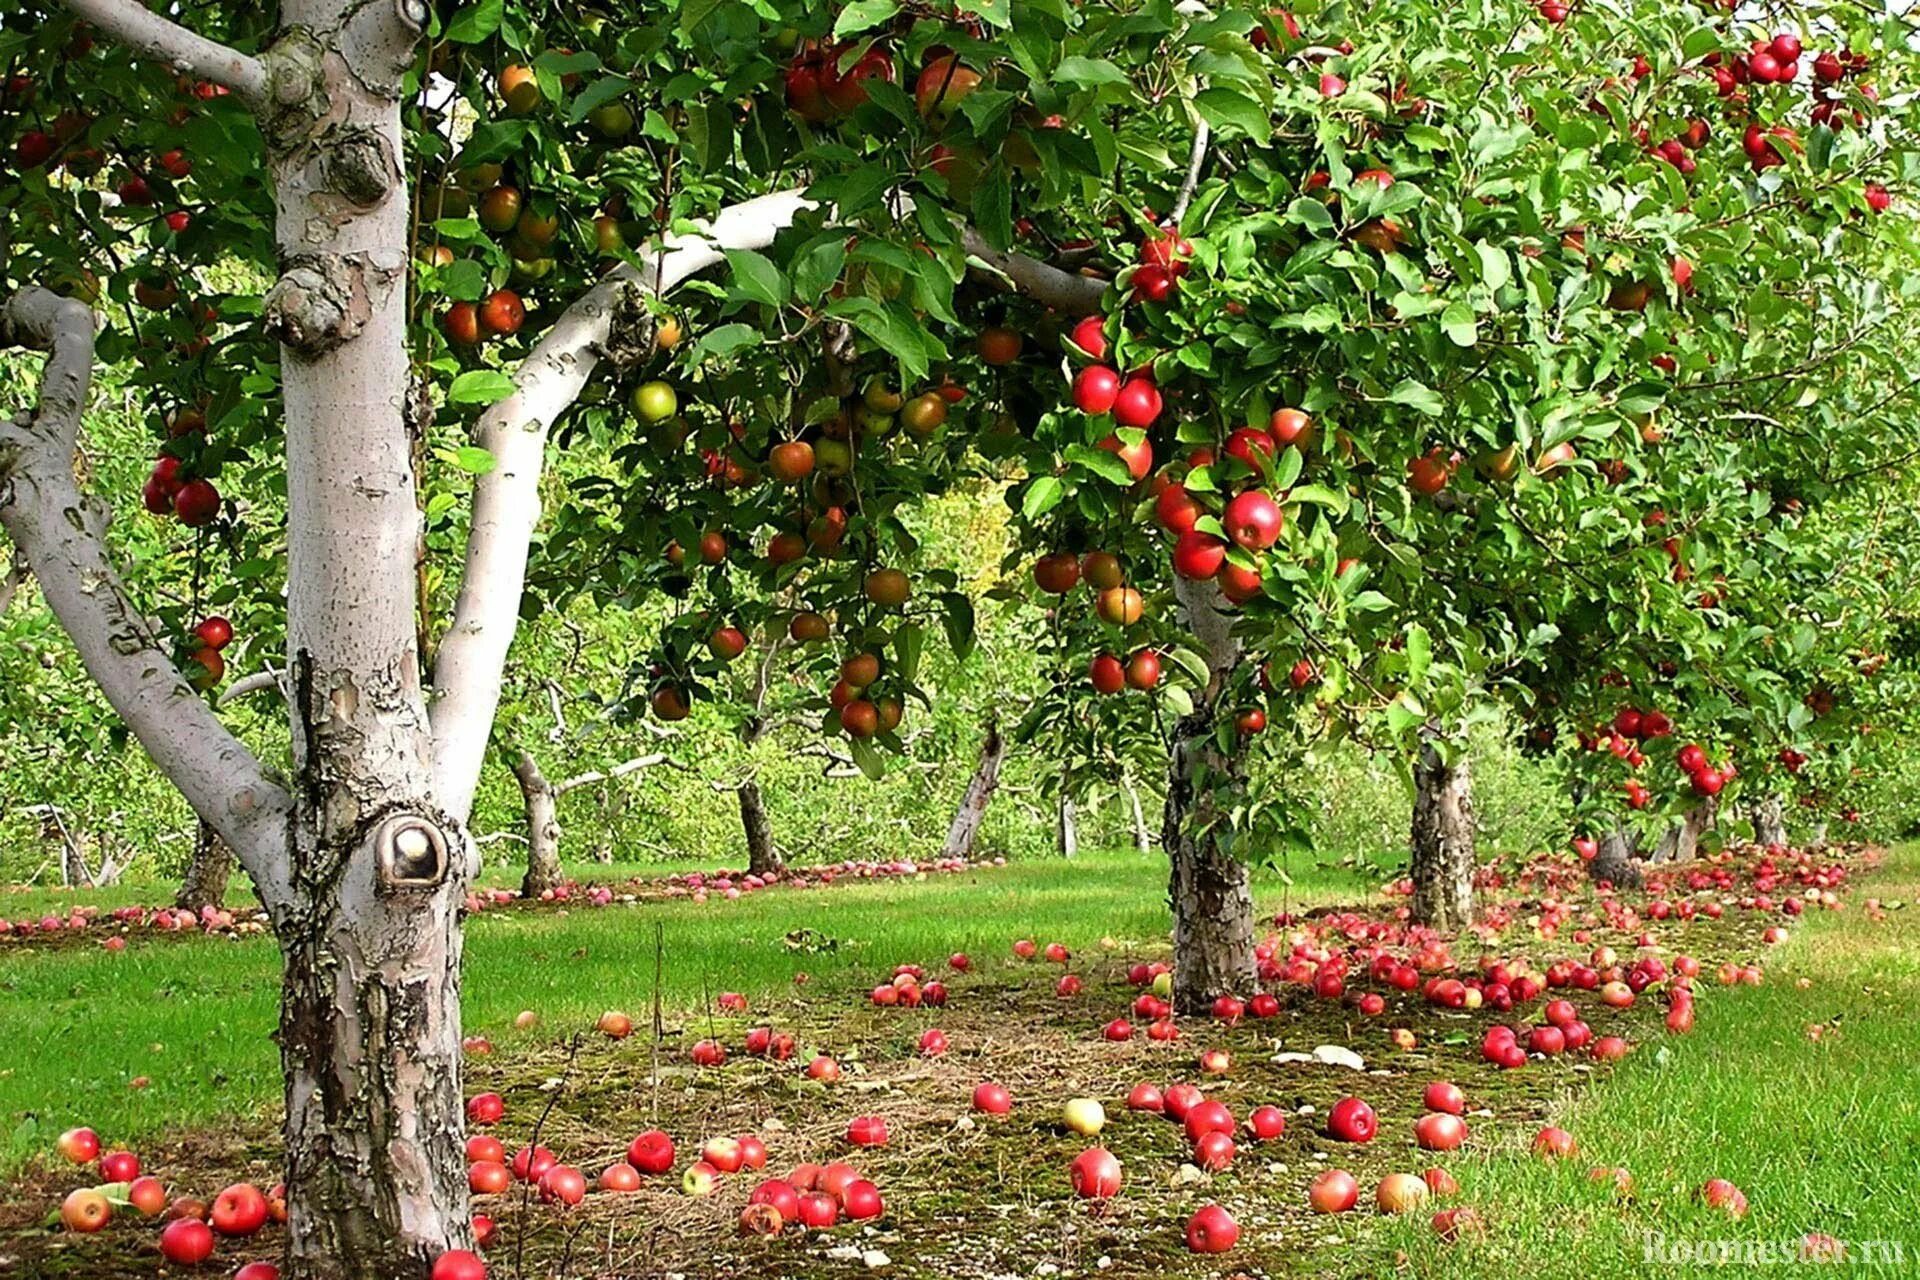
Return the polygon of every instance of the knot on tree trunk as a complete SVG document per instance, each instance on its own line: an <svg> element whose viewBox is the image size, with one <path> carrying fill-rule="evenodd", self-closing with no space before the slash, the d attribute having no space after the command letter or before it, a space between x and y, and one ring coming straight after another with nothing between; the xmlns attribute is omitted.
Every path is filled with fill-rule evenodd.
<svg viewBox="0 0 1920 1280"><path fill-rule="evenodd" d="M343 127L330 132L320 144L328 189L361 209L373 207L399 186L403 178L389 143L376 131L362 127Z"/></svg>
<svg viewBox="0 0 1920 1280"><path fill-rule="evenodd" d="M320 357L359 336L373 314L376 291L385 291L399 276L399 267L376 264L361 255L314 254L288 259L281 276L265 297L265 314L268 330L289 349L309 359Z"/></svg>
<svg viewBox="0 0 1920 1280"><path fill-rule="evenodd" d="M299 146L310 134L317 122L331 114L332 106L323 73L324 50L317 38L304 28L293 27L287 30L260 59L267 75L266 90L258 111L258 123L271 150L285 152Z"/></svg>

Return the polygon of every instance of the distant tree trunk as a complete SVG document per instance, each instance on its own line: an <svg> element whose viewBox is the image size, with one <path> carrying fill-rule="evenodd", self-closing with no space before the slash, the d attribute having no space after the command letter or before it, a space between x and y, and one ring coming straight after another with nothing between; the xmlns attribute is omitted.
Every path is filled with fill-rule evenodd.
<svg viewBox="0 0 1920 1280"><path fill-rule="evenodd" d="M1700 839L1713 824L1717 811L1717 798L1709 796L1703 798L1687 810L1681 823L1669 826L1662 835L1648 861L1656 864L1680 861L1690 861L1697 857Z"/></svg>
<svg viewBox="0 0 1920 1280"><path fill-rule="evenodd" d="M750 874L762 876L779 873L783 868L783 860L773 839L770 819L756 778L749 776L740 782L736 788L740 813L748 850Z"/></svg>
<svg viewBox="0 0 1920 1280"><path fill-rule="evenodd" d="M203 819L198 826L193 856L175 900L176 907L198 913L203 907L222 908L234 862L233 849Z"/></svg>
<svg viewBox="0 0 1920 1280"><path fill-rule="evenodd" d="M1814 850L1821 850L1826 848L1828 844L1829 825L1825 820L1816 822L1809 833L1808 848Z"/></svg>
<svg viewBox="0 0 1920 1280"><path fill-rule="evenodd" d="M531 754L523 748L513 768L524 798L528 841L528 863L521 891L523 897L532 899L560 886L564 880L558 851L561 832L557 820L556 792Z"/></svg>
<svg viewBox="0 0 1920 1280"><path fill-rule="evenodd" d="M1132 834L1132 846L1135 851L1141 853L1150 852L1152 845L1152 836L1146 820L1138 787L1130 774L1123 773L1121 785L1129 805Z"/></svg>
<svg viewBox="0 0 1920 1280"><path fill-rule="evenodd" d="M1757 797L1750 804L1749 813L1753 828L1755 842L1761 846L1785 845L1787 841L1784 798L1780 793L1774 792Z"/></svg>
<svg viewBox="0 0 1920 1280"><path fill-rule="evenodd" d="M1415 790L1411 836L1412 920L1448 933L1462 929L1472 922L1475 835L1469 763L1464 755L1450 766L1432 742L1422 742L1414 771Z"/></svg>
<svg viewBox="0 0 1920 1280"><path fill-rule="evenodd" d="M1237 663L1241 651L1217 586L1176 579L1176 593L1191 630L1208 657L1209 680L1192 712L1179 720L1174 733L1163 814L1162 845L1170 861L1169 895L1174 915L1174 1007L1182 1014L1206 1014L1217 994L1250 991L1255 977L1253 909L1249 868L1222 839L1227 825L1219 809L1221 799L1243 794L1246 784L1239 757L1222 752L1213 739L1227 672Z"/></svg>
<svg viewBox="0 0 1920 1280"><path fill-rule="evenodd" d="M1641 866L1634 858L1635 842L1626 830L1616 828L1600 837L1596 858L1589 865L1589 877L1596 882L1605 881L1617 887L1636 887L1642 883Z"/></svg>
<svg viewBox="0 0 1920 1280"><path fill-rule="evenodd" d="M1077 856L1078 848L1077 816L1075 803L1063 784L1056 808L1056 849L1060 857L1070 860Z"/></svg>
<svg viewBox="0 0 1920 1280"><path fill-rule="evenodd" d="M1000 769L1005 756L1005 744L996 721L989 720L976 767L949 828L943 847L943 858L970 859L989 804L999 784Z"/></svg>

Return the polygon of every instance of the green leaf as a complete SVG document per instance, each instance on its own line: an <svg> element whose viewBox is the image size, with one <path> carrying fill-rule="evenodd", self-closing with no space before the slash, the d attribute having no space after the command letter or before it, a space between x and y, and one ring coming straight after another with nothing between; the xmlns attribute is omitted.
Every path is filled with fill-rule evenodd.
<svg viewBox="0 0 1920 1280"><path fill-rule="evenodd" d="M1102 59L1095 59L1074 55L1062 59L1052 75L1055 82L1082 88L1090 88L1111 84L1128 84L1129 80L1125 73L1113 63Z"/></svg>
<svg viewBox="0 0 1920 1280"><path fill-rule="evenodd" d="M1075 443L1065 450L1065 455L1068 460L1112 483L1124 487L1130 487L1134 482L1125 462L1115 454L1106 450Z"/></svg>
<svg viewBox="0 0 1920 1280"><path fill-rule="evenodd" d="M1442 331L1455 345L1465 348L1474 346L1478 339L1476 318L1472 308L1463 301L1456 300L1448 305L1441 318Z"/></svg>
<svg viewBox="0 0 1920 1280"><path fill-rule="evenodd" d="M608 75L598 79L569 102L567 116L572 123L579 123L595 110L622 97L633 87L631 81L624 76Z"/></svg>
<svg viewBox="0 0 1920 1280"><path fill-rule="evenodd" d="M703 335L693 348L693 357L696 361L706 356L728 357L746 348L758 344L762 338L761 331L753 325L737 322L719 326Z"/></svg>
<svg viewBox="0 0 1920 1280"><path fill-rule="evenodd" d="M479 0L479 2L461 10L448 23L445 32L446 39L455 43L472 44L487 40L499 30L504 10L504 0Z"/></svg>
<svg viewBox="0 0 1920 1280"><path fill-rule="evenodd" d="M734 297L773 306L783 306L788 296L787 284L778 267L762 254L751 250L733 249L725 251L732 272Z"/></svg>
<svg viewBox="0 0 1920 1280"><path fill-rule="evenodd" d="M1351 502L1345 491L1316 484L1296 486L1287 493L1287 500L1291 503L1303 503L1326 507L1337 518L1345 515Z"/></svg>
<svg viewBox="0 0 1920 1280"><path fill-rule="evenodd" d="M823 237L801 251L790 266L793 295L802 301L813 302L823 297L840 276L846 260L846 237L836 233Z"/></svg>
<svg viewBox="0 0 1920 1280"><path fill-rule="evenodd" d="M1190 694L1183 686L1170 684L1162 687L1161 696L1168 707L1176 716L1183 717L1191 714L1193 710L1193 702Z"/></svg>
<svg viewBox="0 0 1920 1280"><path fill-rule="evenodd" d="M1335 224L1331 213L1322 201L1309 197L1299 197L1290 203L1287 210L1288 220L1318 231L1331 230Z"/></svg>
<svg viewBox="0 0 1920 1280"><path fill-rule="evenodd" d="M487 450L472 445L459 447L452 454L453 461L461 470L474 475L482 475L490 473L497 464L493 454Z"/></svg>
<svg viewBox="0 0 1920 1280"><path fill-rule="evenodd" d="M1202 118L1216 129L1232 128L1241 131L1257 142L1265 143L1272 135L1271 121L1265 109L1250 96L1236 89L1216 85L1195 94L1194 106Z"/></svg>
<svg viewBox="0 0 1920 1280"><path fill-rule="evenodd" d="M514 391L513 379L497 370L473 370L459 374L448 387L447 398L449 404L472 404L487 405L497 402Z"/></svg>
<svg viewBox="0 0 1920 1280"><path fill-rule="evenodd" d="M932 359L946 356L945 347L902 307L883 305L871 298L853 297L837 301L828 308L828 314L844 320L871 339L896 360L908 380L917 380L927 375Z"/></svg>
<svg viewBox="0 0 1920 1280"><path fill-rule="evenodd" d="M1424 414L1438 416L1443 410L1444 404L1439 395L1417 379L1407 378L1395 386L1386 398L1389 402L1404 405Z"/></svg>
<svg viewBox="0 0 1920 1280"><path fill-rule="evenodd" d="M985 240L995 248L1005 250L1012 244L1013 232L1011 180L1006 164L996 161L986 170L977 183L972 203L975 225Z"/></svg>
<svg viewBox="0 0 1920 1280"><path fill-rule="evenodd" d="M1056 476L1044 475L1035 478L1029 485L1022 501L1022 515L1029 523L1057 506L1064 496L1064 489L1060 480Z"/></svg>
<svg viewBox="0 0 1920 1280"><path fill-rule="evenodd" d="M852 758L861 771L869 780L878 781L884 777L885 770L883 761L868 739L855 738L850 740L850 747Z"/></svg>
<svg viewBox="0 0 1920 1280"><path fill-rule="evenodd" d="M925 641L925 630L920 624L910 622L902 625L895 634L893 640L898 674L906 683L915 684Z"/></svg>
<svg viewBox="0 0 1920 1280"><path fill-rule="evenodd" d="M899 8L896 0L853 0L840 13L833 28L833 36L842 39L885 23L897 13Z"/></svg>
<svg viewBox="0 0 1920 1280"><path fill-rule="evenodd" d="M1482 240L1473 245L1480 260L1482 281L1490 288L1496 290L1505 286L1511 279L1511 262L1505 251Z"/></svg>
<svg viewBox="0 0 1920 1280"><path fill-rule="evenodd" d="M1418 683L1424 678L1431 664L1432 654L1432 640L1424 626L1416 622L1408 625L1404 633L1409 683Z"/></svg>
<svg viewBox="0 0 1920 1280"><path fill-rule="evenodd" d="M976 639L975 609L971 598L963 593L944 593L940 598L945 611L943 621L949 645L957 659L964 661L974 650Z"/></svg>

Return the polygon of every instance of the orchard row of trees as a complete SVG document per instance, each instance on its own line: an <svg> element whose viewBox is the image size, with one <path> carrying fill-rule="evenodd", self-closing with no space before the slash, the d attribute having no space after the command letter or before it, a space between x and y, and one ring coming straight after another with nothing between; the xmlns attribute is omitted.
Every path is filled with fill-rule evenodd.
<svg viewBox="0 0 1920 1280"><path fill-rule="evenodd" d="M71 0L61 8L7 4L8 342L46 352L36 405L0 429L0 525L118 716L250 875L284 948L290 1275L393 1278L468 1240L459 1083L460 908L477 862L469 822L520 619L570 599L680 601L643 680L652 716L669 723L722 698L748 740L787 714L814 720L861 771L881 772L926 715L926 653L975 645L976 595L950 569L922 566L912 512L931 495L1003 481L1055 682L1009 736L1059 754L1066 781L1162 767L1180 1009L1253 982L1250 863L1300 843L1298 812L1249 777L1350 736L1405 761L1415 783L1421 915L1458 924L1472 845L1466 732L1506 707L1579 765L1581 829L1605 875L1628 876L1641 821L1698 830L1711 803L1839 792L1873 758L1905 648L1913 433L1902 358L1915 225L1899 194L1914 176L1906 25L1821 3L1765 27L1716 7L1393 3L1302 12L1183 3L1082 10L1043 0L960 11L866 0L842 8L694 0L612 11L549 3L194 5L190 30L132 0ZM152 414L156 455L140 503L246 578L252 643L284 642L285 758L251 752L210 703L231 637L184 588L157 610L130 594L111 559L105 517L132 497L83 490L78 439L98 362L118 367Z"/></svg>

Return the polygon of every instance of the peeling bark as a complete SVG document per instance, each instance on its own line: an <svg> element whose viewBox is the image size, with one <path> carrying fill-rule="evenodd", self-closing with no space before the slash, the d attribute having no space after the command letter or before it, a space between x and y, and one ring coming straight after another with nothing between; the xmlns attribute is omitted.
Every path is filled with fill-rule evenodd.
<svg viewBox="0 0 1920 1280"><path fill-rule="evenodd" d="M198 824L193 856L175 899L175 907L196 912L205 907L223 908L234 860L233 851L214 829L203 821Z"/></svg>
<svg viewBox="0 0 1920 1280"><path fill-rule="evenodd" d="M1758 796L1749 803L1749 814L1753 829L1755 842L1761 846L1786 845L1785 800L1781 793L1773 792Z"/></svg>
<svg viewBox="0 0 1920 1280"><path fill-rule="evenodd" d="M520 890L524 898L537 899L545 892L559 887L565 881L559 858L560 828L557 819L557 794L530 752L521 750L512 770L522 792L525 809L528 844L527 870Z"/></svg>
<svg viewBox="0 0 1920 1280"><path fill-rule="evenodd" d="M979 759L947 833L942 852L945 858L967 859L972 856L976 840L991 800L999 785L1000 773L1005 754L1005 742L1000 733L997 721L989 720L980 750Z"/></svg>
<svg viewBox="0 0 1920 1280"><path fill-rule="evenodd" d="M1226 673L1239 661L1240 649L1216 583L1194 583L1184 578L1176 580L1176 596L1190 628L1207 660L1210 678L1191 712L1175 726L1163 816L1162 843L1170 862L1169 896L1174 916L1174 1007L1180 1014L1205 1015L1217 994L1250 991L1256 977L1250 868L1234 854L1225 831L1228 819L1218 800L1246 787L1237 758L1221 750L1215 737Z"/></svg>
<svg viewBox="0 0 1920 1280"><path fill-rule="evenodd" d="M1423 741L1414 771L1415 792L1411 835L1412 921L1446 932L1457 932L1471 923L1474 915L1473 886L1475 832L1469 764L1464 755L1450 765L1432 743Z"/></svg>
<svg viewBox="0 0 1920 1280"><path fill-rule="evenodd" d="M1151 832L1147 824L1138 786L1130 775L1122 775L1121 786L1128 803L1132 836L1132 846L1135 852L1146 853L1151 851L1153 840Z"/></svg>

